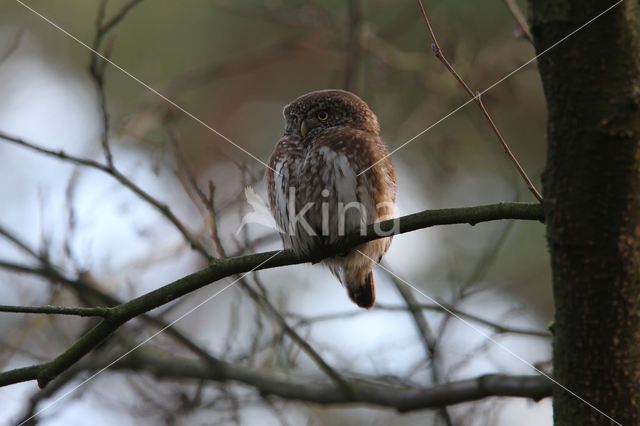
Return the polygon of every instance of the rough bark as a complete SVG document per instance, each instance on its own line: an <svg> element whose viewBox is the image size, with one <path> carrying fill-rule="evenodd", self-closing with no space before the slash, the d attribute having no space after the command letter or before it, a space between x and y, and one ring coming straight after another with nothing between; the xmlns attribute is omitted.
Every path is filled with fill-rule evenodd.
<svg viewBox="0 0 640 426"><path fill-rule="evenodd" d="M560 383L621 424L628 425L640 424L640 320L638 308L640 292L640 149L640 3L636 0L626 0L541 57L539 67L548 106L548 156L543 178L544 205L553 274L555 306L554 347L554 375ZM531 27L538 54L612 5L615 1L575 0L530 0ZM600 425L614 423L560 387L554 388L554 419L556 425Z"/></svg>

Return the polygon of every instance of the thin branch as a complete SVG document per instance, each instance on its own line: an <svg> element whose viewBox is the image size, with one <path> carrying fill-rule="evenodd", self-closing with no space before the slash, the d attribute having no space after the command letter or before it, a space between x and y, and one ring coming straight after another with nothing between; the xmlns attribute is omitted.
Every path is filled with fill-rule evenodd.
<svg viewBox="0 0 640 426"><path fill-rule="evenodd" d="M29 397L29 401L23 414L12 424L30 426L37 426L37 423L33 421L40 403L45 400L51 397L64 386L77 377L78 374L84 371L84 369L73 367L53 381L47 388L34 393Z"/></svg>
<svg viewBox="0 0 640 426"><path fill-rule="evenodd" d="M98 97L100 109L102 117L102 127L101 142L108 167L113 169L113 159L109 142L109 116L106 103L106 97L104 87L104 73L106 60L101 62L97 53L104 34L101 30L106 10L107 0L102 0L99 6L96 21L96 27L89 65L89 73L94 83L96 93Z"/></svg>
<svg viewBox="0 0 640 426"><path fill-rule="evenodd" d="M209 181L208 185L209 191L208 197L200 187L195 176L187 164L179 137L174 129L167 126L167 133L174 146L176 156L186 175L189 183L207 212L211 236L220 257L226 257L226 253L219 236L217 221L217 213L215 207L215 187L213 181Z"/></svg>
<svg viewBox="0 0 640 426"><path fill-rule="evenodd" d="M17 50L20 44L20 41L24 32L24 28L19 28L16 32L12 38L8 46L2 54L0 54L0 63L4 62L7 58Z"/></svg>
<svg viewBox="0 0 640 426"><path fill-rule="evenodd" d="M219 256L223 257L227 257L227 255L223 245L222 244L219 234L217 217L217 213L215 207L215 186L212 180L209 180L208 184L209 194L208 198L209 202L205 206L209 212L210 218L210 223L211 235L217 250Z"/></svg>
<svg viewBox="0 0 640 426"><path fill-rule="evenodd" d="M0 312L24 313L41 314L54 314L87 317L106 317L108 314L108 308L98 307L87 308L85 307L74 307L52 306L20 306L0 305Z"/></svg>
<svg viewBox="0 0 640 426"><path fill-rule="evenodd" d="M544 338L549 338L553 335L547 331L543 331L505 326L465 312L445 303L441 303L441 305L420 303L415 305L415 307L424 310L429 310L448 314L450 311L456 315L471 321L479 323L490 328L497 334L518 334ZM368 312L363 310L353 311L341 312L319 315L314 317L296 318L296 322L295 327L303 326L322 321L329 321L347 318L360 315ZM379 310L395 312L407 312L407 306L394 306L377 303L373 310ZM289 316L298 316L289 314Z"/></svg>
<svg viewBox="0 0 640 426"><path fill-rule="evenodd" d="M4 236L4 237L17 246L22 250L27 253L33 257L37 259L39 257L37 253L30 247L22 241L15 235L10 231L6 229L0 225L0 235Z"/></svg>
<svg viewBox="0 0 640 426"><path fill-rule="evenodd" d="M511 151L508 145L490 116L483 103L479 92L474 93L462 78L455 70L447 60L444 55L439 45L424 8L421 0L417 0L418 4L432 40L432 48L436 57L440 60L466 91L478 104L483 114L501 143L506 154L515 166L522 177L525 181L529 189L538 200L542 202L542 197L533 184L528 176Z"/></svg>
<svg viewBox="0 0 640 426"><path fill-rule="evenodd" d="M124 5L106 24L104 22L106 11L107 0L102 0L99 6L96 20L96 24L89 65L89 73L93 81L99 101L100 108L102 116L102 128L101 143L107 164L110 169L114 167L112 154L109 142L109 133L110 121L106 102L104 74L107 61L99 57L97 53L104 38L126 15L140 0L133 0ZM113 42L109 43L104 51L104 57L109 58L113 46Z"/></svg>
<svg viewBox="0 0 640 426"><path fill-rule="evenodd" d="M110 20L101 26L100 31L100 35L103 36L113 29L129 12L129 11L143 0L131 0L123 6L119 11L114 14Z"/></svg>
<svg viewBox="0 0 640 426"><path fill-rule="evenodd" d="M262 307L268 315L270 317L277 322L285 334L295 342L299 347L303 349L325 374L339 386L341 393L349 393L353 392L349 383L318 354L305 339L300 336L286 321L274 306L263 296L257 292L243 280L239 280L242 287L258 305Z"/></svg>
<svg viewBox="0 0 640 426"><path fill-rule="evenodd" d="M190 233L178 218L174 215L169 206L157 200L139 187L118 170L113 167L108 166L93 160L74 156L67 154L62 150L57 151L44 148L16 137L0 132L0 138L32 150L42 154L54 157L58 159L98 170L110 175L145 201L149 203L172 223L184 237L194 250L200 252L203 256L208 257L208 252L195 236Z"/></svg>
<svg viewBox="0 0 640 426"><path fill-rule="evenodd" d="M416 327L417 331L426 353L427 361L430 361L430 369L433 383L436 385L440 383L437 359L437 341L424 315L412 293L412 289L397 280L393 275L389 274L396 288L405 302ZM438 411L447 426L453 426L453 421L445 405Z"/></svg>
<svg viewBox="0 0 640 426"><path fill-rule="evenodd" d="M351 394L344 394L336 384L317 382L299 382L277 378L268 374L249 370L242 366L225 363L221 369L214 369L195 361L186 359L166 359L154 356L147 351L142 351L121 361L111 368L147 372L159 378L192 378L197 380L234 381L246 384L254 388L262 395L273 395L289 400L304 401L324 405L363 403L392 408L402 412L441 407L480 399L492 396L526 397L536 401L551 396L552 383L544 377L531 375L513 376L498 374L477 377L424 388L365 382L354 379L350 384L355 391ZM94 370L104 365L98 361L87 362L89 369Z"/></svg>
<svg viewBox="0 0 640 426"><path fill-rule="evenodd" d="M512 15L516 22L520 31L521 36L526 39L533 44L534 42L533 38L529 30L529 27L524 16L515 0L504 0L504 2L509 11Z"/></svg>

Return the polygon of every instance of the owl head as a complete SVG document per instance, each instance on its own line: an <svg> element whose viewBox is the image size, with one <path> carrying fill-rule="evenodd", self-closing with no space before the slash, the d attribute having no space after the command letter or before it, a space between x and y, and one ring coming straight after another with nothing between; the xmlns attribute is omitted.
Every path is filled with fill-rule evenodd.
<svg viewBox="0 0 640 426"><path fill-rule="evenodd" d="M335 89L328 89L311 92L296 99L285 107L283 113L285 120L285 135L296 136L303 140L309 136L315 136L327 129L345 127L352 128L377 135L379 131L379 126L375 115L364 101L354 94L346 91Z"/></svg>

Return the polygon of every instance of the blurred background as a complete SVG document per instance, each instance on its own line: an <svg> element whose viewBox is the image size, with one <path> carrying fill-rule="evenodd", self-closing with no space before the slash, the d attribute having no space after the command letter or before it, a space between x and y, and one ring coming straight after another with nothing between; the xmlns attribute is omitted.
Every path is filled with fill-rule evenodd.
<svg viewBox="0 0 640 426"><path fill-rule="evenodd" d="M240 227L242 217L253 210L243 194L248 186L264 199L263 165L210 130L206 124L265 162L283 131L282 107L303 93L322 88L345 88L361 96L378 115L383 139L392 151L468 101L467 95L432 53L426 28L415 1L230 1L111 0L106 3L102 25L130 5L123 18L99 39L98 48L130 75L108 64L91 75L92 52L18 2L7 0L0 5L0 131L41 147L105 164L103 103L114 165L131 183L166 206L209 253L235 255L282 248L276 232L257 223ZM435 337L434 357L427 352L399 289L407 287L381 268L375 270L379 305L364 312L351 303L339 283L321 266L301 265L253 273L178 322L175 327L217 358L274 375L312 381L325 380L318 368L264 308L267 302L331 365L351 376L403 381L417 388L492 373L531 374L535 371L457 319L446 315L419 293L412 293ZM0 305L105 305L105 300L90 299L88 290L36 271L49 264L70 281L89 283L102 294L126 301L207 265L164 214L110 174L55 158L0 139L0 265L19 264L34 268L31 274L0 267ZM90 376L88 371L77 371L46 392L30 382L0 388L0 422L15 425L56 401L35 419L41 425L109 425L204 424L379 425L444 424L467 425L551 425L551 399L490 398L477 402L404 414L372 406L327 406L263 397L248 385L179 379L158 379L144 372L105 371L58 402L58 398ZM485 321L473 324L531 364L546 366L552 354L546 326L553 318L550 276L543 224L527 221L499 222L430 228L395 237L384 266L432 298ZM427 209L468 206L505 201L534 201L475 104L470 103L392 155L398 176L398 212L403 215ZM428 0L426 7L444 53L472 89L482 91L536 55L520 31L504 1L473 2ZM545 105L535 61L482 96L510 147L539 189L545 155ZM83 318L0 313L0 362L3 371L53 359L96 322ZM102 1L34 0L23 2L89 46L94 45ZM157 330L136 319L98 350L114 359ZM206 287L152 313L169 323L231 282L229 278ZM146 344L144 350L194 356L163 334ZM190 113L193 118L143 86L142 81ZM263 296L257 300L247 288Z"/></svg>

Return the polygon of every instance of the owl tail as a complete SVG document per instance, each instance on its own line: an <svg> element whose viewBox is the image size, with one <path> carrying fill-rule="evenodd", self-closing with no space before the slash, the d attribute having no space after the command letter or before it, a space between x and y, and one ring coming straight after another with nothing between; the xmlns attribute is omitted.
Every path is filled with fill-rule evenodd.
<svg viewBox="0 0 640 426"><path fill-rule="evenodd" d="M372 270L367 268L360 269L346 269L344 272L345 285L350 299L360 307L366 309L371 309L375 303L375 290Z"/></svg>

